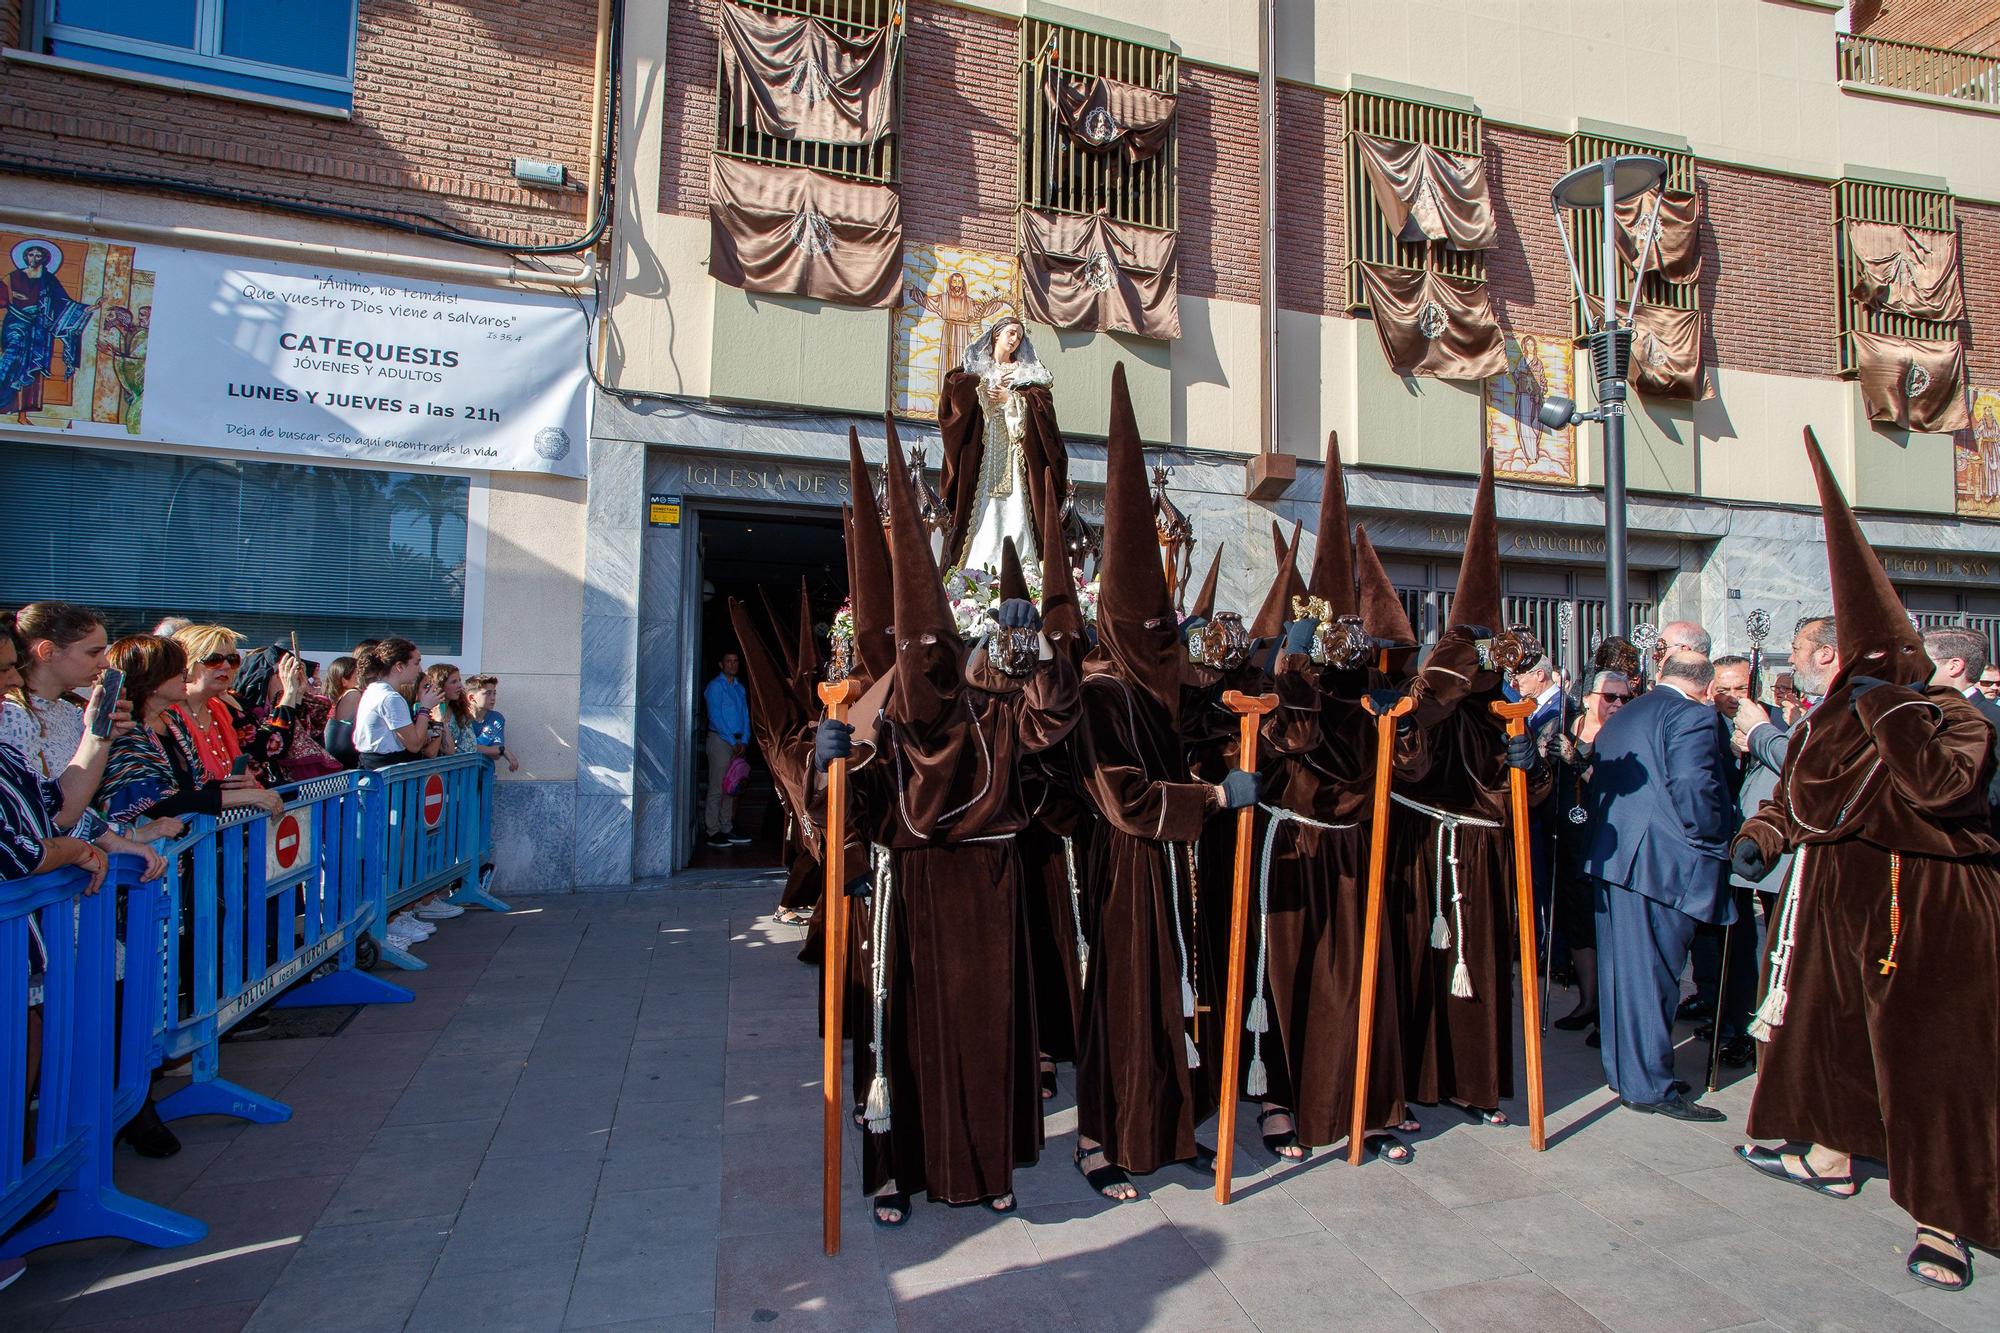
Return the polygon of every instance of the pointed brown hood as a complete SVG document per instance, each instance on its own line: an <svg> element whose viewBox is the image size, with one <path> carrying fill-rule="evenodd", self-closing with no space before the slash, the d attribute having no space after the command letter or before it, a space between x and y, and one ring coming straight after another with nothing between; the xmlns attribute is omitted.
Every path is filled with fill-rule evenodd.
<svg viewBox="0 0 2000 1333"><path fill-rule="evenodd" d="M1001 601L1030 599L1030 593L1016 546L1011 536L1003 538L1002 558L998 581L998 595Z"/></svg>
<svg viewBox="0 0 2000 1333"><path fill-rule="evenodd" d="M1172 715L1177 715L1180 698L1178 621L1167 589L1143 455L1122 363L1114 366L1107 451L1103 553L1100 563L1099 650L1129 682L1157 700Z"/></svg>
<svg viewBox="0 0 2000 1333"><path fill-rule="evenodd" d="M1804 430L1804 443L1820 496L1841 669L1831 689L1838 690L1853 676L1867 676L1922 690L1935 671L1921 637L1847 503L1810 426Z"/></svg>
<svg viewBox="0 0 2000 1333"><path fill-rule="evenodd" d="M784 631L784 623L780 618L765 586L760 583L757 587L757 593L779 655L777 663L788 681L796 675L797 665L791 646Z"/></svg>
<svg viewBox="0 0 2000 1333"><path fill-rule="evenodd" d="M1499 631L1502 612L1493 455L1491 450L1483 450L1481 473L1473 504L1447 628L1471 625Z"/></svg>
<svg viewBox="0 0 2000 1333"><path fill-rule="evenodd" d="M1213 619L1220 567L1225 548L1219 544L1202 585L1189 612L1189 618Z"/></svg>
<svg viewBox="0 0 2000 1333"><path fill-rule="evenodd" d="M807 714L817 712L816 686L820 675L821 666L809 591L805 577L801 577L797 634L795 648L790 657L795 685Z"/></svg>
<svg viewBox="0 0 2000 1333"><path fill-rule="evenodd" d="M1039 512L1042 516L1039 535L1043 564L1041 613L1043 618L1043 631L1056 651L1070 653L1072 662L1079 662L1088 649L1087 636L1076 589L1076 581L1063 536L1060 498L1056 493L1053 476L1045 476L1041 484Z"/></svg>
<svg viewBox="0 0 2000 1333"><path fill-rule="evenodd" d="M1356 527L1354 538L1354 561L1357 573L1357 600L1365 631L1378 642L1394 645L1387 650L1389 674L1393 679L1405 676L1419 643L1406 610L1364 528Z"/></svg>
<svg viewBox="0 0 2000 1333"><path fill-rule="evenodd" d="M753 732L768 761L775 750L777 739L805 722L809 715L800 705L796 694L775 661L762 633L756 626L747 608L735 598L729 598L728 608L742 665L745 688Z"/></svg>
<svg viewBox="0 0 2000 1333"><path fill-rule="evenodd" d="M1327 442L1327 459L1322 481L1318 536L1308 587L1311 594L1327 601L1335 617L1355 614L1357 607L1343 469L1336 432L1329 431Z"/></svg>
<svg viewBox="0 0 2000 1333"><path fill-rule="evenodd" d="M869 472L854 428L850 427L850 497L853 508L848 530L848 556L857 672L864 685L888 674L896 661L892 633L894 609L892 573L889 554Z"/></svg>
<svg viewBox="0 0 2000 1333"><path fill-rule="evenodd" d="M1292 599L1301 593L1303 586L1299 577L1295 558L1301 530L1296 523L1291 539L1282 547L1277 569L1265 599L1248 629L1251 639L1277 639L1286 621L1293 619Z"/></svg>
<svg viewBox="0 0 2000 1333"><path fill-rule="evenodd" d="M927 635L941 642L957 643L956 624L932 550L929 534L925 532L905 456L892 417L885 416L890 542L896 638L899 653L917 644Z"/></svg>

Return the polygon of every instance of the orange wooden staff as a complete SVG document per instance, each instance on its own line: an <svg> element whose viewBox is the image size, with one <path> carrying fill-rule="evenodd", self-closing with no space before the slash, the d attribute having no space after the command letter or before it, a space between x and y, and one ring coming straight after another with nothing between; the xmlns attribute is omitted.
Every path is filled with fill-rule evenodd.
<svg viewBox="0 0 2000 1333"><path fill-rule="evenodd" d="M1239 810L1232 893L1220 1099L1218 1112L1215 1198L1222 1205L1230 1202L1238 1094L1237 1086L1244 1013L1244 974L1247 950L1247 922L1256 807L1254 803ZM1276 694L1249 695L1233 690L1224 692L1223 703L1239 715L1239 769L1256 773L1260 718L1278 707Z"/></svg>
<svg viewBox="0 0 2000 1333"><path fill-rule="evenodd" d="M1403 695L1387 712L1378 711L1374 699L1365 697L1362 704L1377 721L1377 751L1372 806L1362 963L1359 986L1356 1065L1348 1161L1356 1166L1362 1162L1366 1130L1366 1102L1379 983L1379 964L1390 808L1390 787L1397 719L1411 711L1415 700Z"/></svg>
<svg viewBox="0 0 2000 1333"><path fill-rule="evenodd" d="M1546 1146L1540 1010L1540 988L1537 977L1537 959L1526 772L1510 766L1509 777L1516 897L1520 945L1520 971L1529 1104L1531 1149L1542 1152ZM1526 735L1526 721L1536 710L1536 701L1531 699L1515 703L1496 701L1490 705L1492 712L1505 720L1506 735L1511 738Z"/></svg>
<svg viewBox="0 0 2000 1333"><path fill-rule="evenodd" d="M843 1133L842 1090L843 1031L848 953L845 861L848 760L843 758L830 762L826 775L827 811L824 830L823 951L823 1247L827 1257L839 1252ZM829 721L845 722L850 705L860 692L856 681L842 680L817 686Z"/></svg>

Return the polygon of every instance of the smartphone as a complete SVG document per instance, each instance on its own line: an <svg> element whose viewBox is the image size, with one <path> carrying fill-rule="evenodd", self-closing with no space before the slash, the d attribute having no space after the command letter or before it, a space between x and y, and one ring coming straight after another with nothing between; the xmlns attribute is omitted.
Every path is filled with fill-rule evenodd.
<svg viewBox="0 0 2000 1333"><path fill-rule="evenodd" d="M107 667L100 674L97 704L88 720L88 728L91 734L99 738L107 738L111 735L116 705L122 692L125 676L119 668Z"/></svg>
<svg viewBox="0 0 2000 1333"><path fill-rule="evenodd" d="M247 754L238 754L233 761L230 770L231 776L242 776L247 773L251 757Z"/></svg>
<svg viewBox="0 0 2000 1333"><path fill-rule="evenodd" d="M289 638L291 655L303 663L303 658L300 652L296 631L289 632Z"/></svg>

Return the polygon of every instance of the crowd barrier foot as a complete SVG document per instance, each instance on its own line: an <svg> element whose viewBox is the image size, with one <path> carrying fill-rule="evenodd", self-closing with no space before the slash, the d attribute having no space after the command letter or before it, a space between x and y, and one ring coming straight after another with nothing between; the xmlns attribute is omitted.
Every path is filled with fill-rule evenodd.
<svg viewBox="0 0 2000 1333"><path fill-rule="evenodd" d="M221 1078L199 1079L157 1103L156 1110L162 1120L171 1120L198 1115L221 1115L262 1123L281 1123L290 1119L292 1112L284 1103L254 1092Z"/></svg>
<svg viewBox="0 0 2000 1333"><path fill-rule="evenodd" d="M0 1259L18 1258L44 1246L113 1236L159 1249L198 1242L210 1231L205 1223L121 1192L108 1184L95 1189L79 1188L57 1191L53 1210L0 1241Z"/></svg>
<svg viewBox="0 0 2000 1333"><path fill-rule="evenodd" d="M481 908L492 912L504 914L511 911L509 905L481 889L474 883L462 888L450 896L447 901L456 906Z"/></svg>
<svg viewBox="0 0 2000 1333"><path fill-rule="evenodd" d="M427 969L428 964L409 951L393 945L385 939L377 942L381 961L387 962L400 969L414 971Z"/></svg>
<svg viewBox="0 0 2000 1333"><path fill-rule="evenodd" d="M271 1008L408 1003L414 1000L414 992L366 973L350 969L344 969L292 988L271 1002Z"/></svg>

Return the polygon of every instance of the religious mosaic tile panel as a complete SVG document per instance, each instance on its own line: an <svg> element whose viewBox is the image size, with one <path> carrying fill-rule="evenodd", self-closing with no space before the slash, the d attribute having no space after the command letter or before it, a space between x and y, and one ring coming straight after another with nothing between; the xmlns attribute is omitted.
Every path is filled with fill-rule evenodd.
<svg viewBox="0 0 2000 1333"><path fill-rule="evenodd" d="M1554 334L1524 333L1506 340L1506 371L1485 380L1484 427L1487 447L1493 449L1496 478L1573 486L1577 482L1575 426L1551 431L1540 425L1536 417L1544 401L1553 395L1574 399L1573 353L1568 339Z"/></svg>
<svg viewBox="0 0 2000 1333"><path fill-rule="evenodd" d="M891 326L891 378L893 410L899 417L935 419L945 373L961 364L968 346L994 322L1007 315L1020 316L1018 263L1016 255L941 245L910 246L905 253L902 282Z"/></svg>

